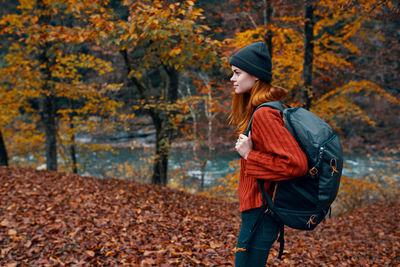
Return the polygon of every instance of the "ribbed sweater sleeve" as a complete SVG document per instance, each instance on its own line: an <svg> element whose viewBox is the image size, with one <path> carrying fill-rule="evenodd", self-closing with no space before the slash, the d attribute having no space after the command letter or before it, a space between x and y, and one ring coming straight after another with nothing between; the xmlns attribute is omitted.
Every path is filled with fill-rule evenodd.
<svg viewBox="0 0 400 267"><path fill-rule="evenodd" d="M280 111L268 107L264 107L259 109L254 113L251 132L253 144L253 148L248 155L246 163L246 171L248 176L257 179L264 179L272 181L276 181L285 180L298 177L305 175L307 168L307 158L292 135L285 127Z"/></svg>

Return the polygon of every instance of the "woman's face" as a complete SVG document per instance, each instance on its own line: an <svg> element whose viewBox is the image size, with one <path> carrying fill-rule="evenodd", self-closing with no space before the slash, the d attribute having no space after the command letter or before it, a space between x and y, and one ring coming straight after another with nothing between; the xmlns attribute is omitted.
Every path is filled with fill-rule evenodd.
<svg viewBox="0 0 400 267"><path fill-rule="evenodd" d="M233 82L234 90L236 94L242 94L247 92L251 90L258 78L234 66L232 66L232 70L233 74L230 80Z"/></svg>

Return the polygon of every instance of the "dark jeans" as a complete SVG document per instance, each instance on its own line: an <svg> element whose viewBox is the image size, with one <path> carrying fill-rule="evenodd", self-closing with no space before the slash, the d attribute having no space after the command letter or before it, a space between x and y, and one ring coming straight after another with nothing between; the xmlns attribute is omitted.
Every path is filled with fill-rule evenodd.
<svg viewBox="0 0 400 267"><path fill-rule="evenodd" d="M242 223L237 244L237 251L235 255L235 267L265 267L270 249L277 237L280 230L279 224L271 217L270 213L267 213L251 239L250 243L248 242L252 228L256 222L258 217L262 211L262 207L241 212ZM247 247L247 251L243 249Z"/></svg>

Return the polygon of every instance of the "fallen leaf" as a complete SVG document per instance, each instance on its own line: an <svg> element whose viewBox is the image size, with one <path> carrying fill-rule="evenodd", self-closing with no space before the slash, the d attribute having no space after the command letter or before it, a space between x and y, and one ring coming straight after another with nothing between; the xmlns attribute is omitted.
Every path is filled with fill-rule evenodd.
<svg viewBox="0 0 400 267"><path fill-rule="evenodd" d="M12 235L12 236L17 234L17 231L14 229L9 229L8 231L8 235Z"/></svg>
<svg viewBox="0 0 400 267"><path fill-rule="evenodd" d="M24 247L26 248L29 248L32 244L31 240L29 240L25 243Z"/></svg>
<svg viewBox="0 0 400 267"><path fill-rule="evenodd" d="M95 252L90 250L86 250L85 252L88 256L93 257L95 256Z"/></svg>

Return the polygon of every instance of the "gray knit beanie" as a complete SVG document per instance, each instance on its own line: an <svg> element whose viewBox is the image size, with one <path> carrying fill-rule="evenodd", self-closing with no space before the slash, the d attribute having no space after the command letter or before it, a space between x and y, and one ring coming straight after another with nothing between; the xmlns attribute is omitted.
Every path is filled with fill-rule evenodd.
<svg viewBox="0 0 400 267"><path fill-rule="evenodd" d="M271 59L266 47L263 42L255 42L243 48L237 52L232 56L230 60L230 64L239 68L250 74L255 76L262 80L267 82L271 82L272 78L271 68L272 66Z"/></svg>

